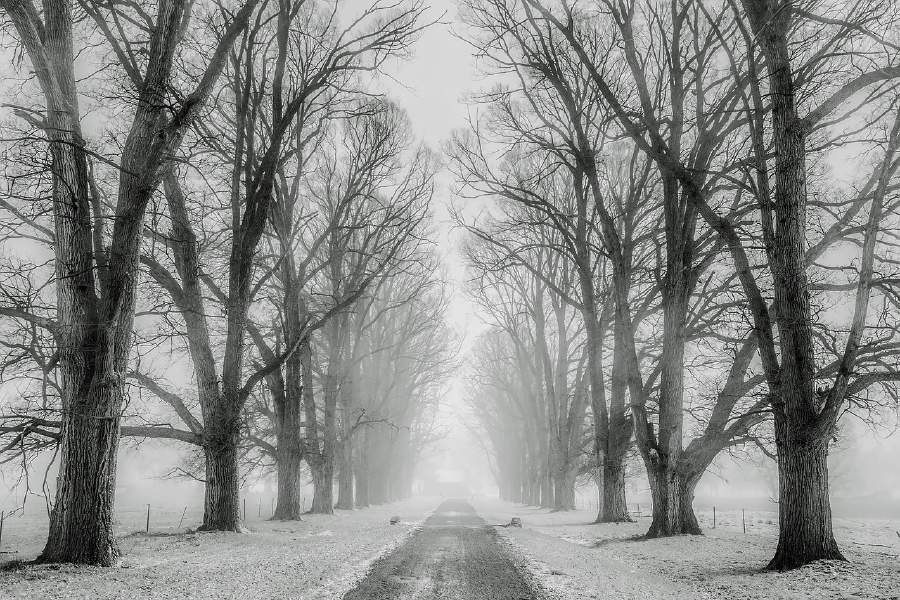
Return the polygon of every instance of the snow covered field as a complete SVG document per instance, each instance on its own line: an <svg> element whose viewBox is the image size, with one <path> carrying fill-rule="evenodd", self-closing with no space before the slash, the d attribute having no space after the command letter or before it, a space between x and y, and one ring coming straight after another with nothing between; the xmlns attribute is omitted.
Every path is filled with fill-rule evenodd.
<svg viewBox="0 0 900 600"><path fill-rule="evenodd" d="M787 573L761 572L776 547L777 517L774 513L746 511L747 533L743 533L740 510L717 514L717 527L713 530L711 509L697 514L706 535L653 540L637 540L648 529L650 518L641 516L634 524L591 525L594 515L586 511L556 513L490 498L476 498L469 501L488 523L508 523L514 515L522 518L524 527L499 529L553 600L633 599L662 600L675 599L782 600L869 599L888 600L900 598L900 540L895 532L900 529L900 521L835 519L835 534L848 562L822 562Z"/></svg>
<svg viewBox="0 0 900 600"><path fill-rule="evenodd" d="M803 599L900 599L900 521L835 519L836 536L850 563L819 563L788 573L761 572L775 548L777 520L772 512L746 511L747 534L743 533L740 511L718 511L716 529L712 528L712 510L701 509L698 515L706 535L654 540L638 540L650 523L646 516L634 524L592 526L593 512L556 513L490 498L467 499L488 523L503 524L515 516L523 518L523 528L497 528L505 542L511 546L529 576L548 592L548 600L582 600ZM14 568L0 572L0 599L151 598L337 600L361 578L376 559L407 539L443 499L419 496L408 501L356 511L339 511L333 516L309 515L300 524L250 519L250 534L195 534L177 530L174 523L160 522L159 533L132 533L120 538L124 555L122 568L107 569L58 565ZM32 560L41 549L47 525L38 518L8 520L2 549L18 548L18 554L4 554L4 559ZM401 524L391 527L388 519L394 514L402 516ZM137 527L129 521L123 531L134 531Z"/></svg>
<svg viewBox="0 0 900 600"><path fill-rule="evenodd" d="M417 497L406 501L355 511L336 511L335 515L307 515L302 522L249 521L250 534L141 533L128 535L119 540L124 554L121 568L110 569L56 565L10 569L0 572L0 599L42 599L81 598L93 600L118 599L232 599L327 600L340 597L360 579L374 560L403 541L442 500L436 497ZM4 550L18 541L19 554L4 554L4 559L32 560L40 550L46 535L46 526L28 531L18 522L10 521L9 532L17 531L15 539L4 534ZM391 527L389 520L392 515L401 515L401 523Z"/></svg>

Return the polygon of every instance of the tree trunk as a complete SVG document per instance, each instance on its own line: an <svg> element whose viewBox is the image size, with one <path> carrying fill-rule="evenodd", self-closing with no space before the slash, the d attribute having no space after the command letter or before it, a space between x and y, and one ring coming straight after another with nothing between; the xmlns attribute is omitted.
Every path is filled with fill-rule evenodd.
<svg viewBox="0 0 900 600"><path fill-rule="evenodd" d="M698 535L702 534L692 509L693 492L697 482L678 475L667 464L660 461L652 470L648 467L651 474L650 484L653 503L653 520L647 534L647 538L665 537L683 534L691 534Z"/></svg>
<svg viewBox="0 0 900 600"><path fill-rule="evenodd" d="M795 442L787 438L777 439L779 466L779 541L775 555L768 565L769 569L783 570L796 568L816 560L846 560L839 549L833 534L828 484L828 442L820 440L807 446L801 442Z"/></svg>
<svg viewBox="0 0 900 600"><path fill-rule="evenodd" d="M327 459L321 460L314 461L310 466L313 476L314 493L311 507L309 512L315 514L333 514L334 509L333 490L333 480L334 472L333 463Z"/></svg>
<svg viewBox="0 0 900 600"><path fill-rule="evenodd" d="M537 464L531 466L529 479L530 481L530 485L531 495L529 505L540 507L541 499L541 480L539 468Z"/></svg>
<svg viewBox="0 0 900 600"><path fill-rule="evenodd" d="M508 500L512 502L521 503L523 500L523 489L524 481L521 463L518 461L512 461L508 472L509 480L509 485Z"/></svg>
<svg viewBox="0 0 900 600"><path fill-rule="evenodd" d="M559 470L554 478L554 494L553 511L566 511L575 510L575 492L576 472L572 465L566 465Z"/></svg>
<svg viewBox="0 0 900 600"><path fill-rule="evenodd" d="M626 482L624 460L615 464L613 460L608 460L603 472L604 483L603 488L603 510L599 522L633 522L628 512L626 500L625 486Z"/></svg>
<svg viewBox="0 0 900 600"><path fill-rule="evenodd" d="M208 440L204 448L206 464L206 476L203 523L199 529L201 531L225 531L240 532L244 531L241 524L237 451L240 430L235 429L231 434Z"/></svg>
<svg viewBox="0 0 900 600"><path fill-rule="evenodd" d="M613 361L611 379L607 444L607 452L603 463L604 473L603 499L600 522L632 522L627 510L625 490L625 464L633 430L633 419L626 415L627 380L624 329L621 319L616 319L614 325Z"/></svg>
<svg viewBox="0 0 900 600"><path fill-rule="evenodd" d="M339 451L340 462L340 466L338 474L338 495L337 508L344 510L351 510L355 509L353 482L353 463L352 440L345 438Z"/></svg>
<svg viewBox="0 0 900 600"><path fill-rule="evenodd" d="M369 461L368 457L371 445L370 440L370 427L366 426L358 442L360 445L357 452L357 458L354 462L355 482L355 503L357 508L364 508L370 506L369 485Z"/></svg>
<svg viewBox="0 0 900 600"><path fill-rule="evenodd" d="M387 482L384 476L385 472L381 466L377 466L371 471L370 484L370 500L372 504L380 505L386 503L388 498Z"/></svg>
<svg viewBox="0 0 900 600"><path fill-rule="evenodd" d="M705 470L685 475L681 474L677 476L680 484L676 487L678 495L676 500L679 506L680 518L685 533L698 534L702 534L702 530L696 517L693 507L693 502L696 488Z"/></svg>
<svg viewBox="0 0 900 600"><path fill-rule="evenodd" d="M281 443L279 443L276 460L277 472L277 484L278 488L276 509L272 520L292 520L297 521L301 520L302 510L303 487L301 483L302 469L302 456L298 453L292 452L287 449L283 449Z"/></svg>
<svg viewBox="0 0 900 600"><path fill-rule="evenodd" d="M541 491L540 508L553 509L553 487L552 472L549 466L549 461L545 461L543 469L541 469L540 486Z"/></svg>
<svg viewBox="0 0 900 600"><path fill-rule="evenodd" d="M367 474L364 466L359 466L357 469L357 474L355 478L355 490L356 508L365 508L370 506L369 489Z"/></svg>
<svg viewBox="0 0 900 600"><path fill-rule="evenodd" d="M108 397L108 402L85 404L79 403L63 414L61 460L57 481L56 500L51 514L48 540L37 562L51 563L66 562L107 566L115 566L120 556L113 529L113 513L115 494L115 480L119 427L117 411L90 414L86 412L101 404L115 404L111 395L121 393L117 386L103 390Z"/></svg>

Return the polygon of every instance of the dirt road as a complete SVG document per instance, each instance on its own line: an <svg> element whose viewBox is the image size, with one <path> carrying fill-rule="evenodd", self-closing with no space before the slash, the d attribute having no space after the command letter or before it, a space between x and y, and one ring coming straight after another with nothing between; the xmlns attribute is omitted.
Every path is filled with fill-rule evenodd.
<svg viewBox="0 0 900 600"><path fill-rule="evenodd" d="M464 499L451 499L442 503L426 521L424 528L393 552L376 562L369 574L359 585L344 596L345 600L540 600L540 594L530 588L513 562L506 548L499 543L496 532L485 523Z"/></svg>

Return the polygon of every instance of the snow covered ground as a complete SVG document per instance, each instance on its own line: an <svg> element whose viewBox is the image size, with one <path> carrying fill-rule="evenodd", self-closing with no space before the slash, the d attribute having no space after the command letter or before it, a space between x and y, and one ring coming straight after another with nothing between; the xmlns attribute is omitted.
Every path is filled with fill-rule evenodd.
<svg viewBox="0 0 900 600"><path fill-rule="evenodd" d="M857 519L835 519L835 534L848 562L822 562L787 573L762 572L776 545L777 517L774 513L746 511L747 534L743 533L741 510L716 513L716 528L712 529L712 510L702 510L697 514L706 535L652 540L637 540L648 529L650 518L641 516L634 524L591 525L594 515L586 511L556 513L490 498L476 498L469 501L488 523L508 523L514 515L523 519L523 527L498 529L553 600L635 599L648 600L726 599L731 600L756 599L777 600L824 599L900 599L900 541L897 534L900 522Z"/></svg>
<svg viewBox="0 0 900 600"><path fill-rule="evenodd" d="M206 533L202 534L179 532L126 535L120 541L124 555L121 568L111 569L54 565L8 569L0 573L0 599L44 599L81 598L94 600L117 599L232 599L327 600L339 598L363 576L373 561L400 543L415 530L443 499L435 497L417 497L406 501L355 511L336 511L335 515L307 515L302 522L249 521L249 534ZM4 559L32 560L40 550L46 535L46 526L29 530L24 526L28 521L10 521L8 530L13 537L4 532L3 548L16 547L19 553L3 555ZM401 517L401 523L391 527L389 520L394 514Z"/></svg>
<svg viewBox="0 0 900 600"><path fill-rule="evenodd" d="M698 511L706 535L654 540L638 540L650 523L646 516L634 524L591 526L592 512L555 513L489 498L467 499L488 523L507 524L514 515L523 519L523 528L498 528L503 540L511 546L527 576L548 592L548 600L817 599L900 599L900 521L835 519L835 532L849 563L826 562L783 574L761 571L775 549L777 520L774 513L747 511L745 535L740 511L718 511L714 530L711 509ZM27 566L0 571L0 599L137 599L152 598L337 600L363 577L371 564L410 536L443 499L434 497L418 497L407 501L358 511L340 511L332 516L307 516L303 522L291 523L250 519L250 534L197 534L176 529L181 510L170 525L160 522L156 534L132 533L121 538L124 555L122 567L110 569L67 566ZM4 559L32 560L41 549L47 527L36 517L7 521L2 544L3 550L18 549L18 554L4 554ZM401 524L391 527L388 519L394 514L402 516ZM122 532L138 529L129 521Z"/></svg>

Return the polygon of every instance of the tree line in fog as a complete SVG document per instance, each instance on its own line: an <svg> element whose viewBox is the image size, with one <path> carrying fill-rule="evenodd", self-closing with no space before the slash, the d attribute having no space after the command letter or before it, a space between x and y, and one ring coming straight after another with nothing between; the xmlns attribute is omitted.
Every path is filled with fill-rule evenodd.
<svg viewBox="0 0 900 600"><path fill-rule="evenodd" d="M465 229L470 295L489 317L489 330L479 338L468 365L469 425L481 433L503 498L561 510L574 509L576 475L590 473L599 489L597 522L629 521L625 498L625 467L632 448L640 457L654 505L648 537L701 533L692 505L696 485L721 452L757 448L778 462L779 543L770 568L793 568L818 559L843 559L832 532L827 456L843 415L849 411L878 424L896 410L899 353L897 244L900 125L898 6L893 2L747 0L599 1L484 0L461 3L461 32L470 42L482 72L494 83L478 94L468 128L454 136L447 149L465 206L456 217Z"/></svg>
<svg viewBox="0 0 900 600"><path fill-rule="evenodd" d="M116 462L122 438L150 438L182 448L186 459L174 470L204 482L203 531L242 531L238 491L247 477L273 474L278 483L276 519L301 519L302 487L311 476L314 487L311 512L325 513L408 497L417 457L445 433L438 411L457 346L446 322L448 294L432 234L436 155L416 139L405 111L370 85L387 61L405 57L425 26L422 3L375 3L353 17L333 4L299 0L110 2L2 0L3 51L14 59L2 94L12 113L4 124L1 280L3 414L0 430L4 460L27 467L40 453L50 453L60 465L55 488L48 490L49 538L39 561L114 565L120 556L113 529Z"/></svg>

